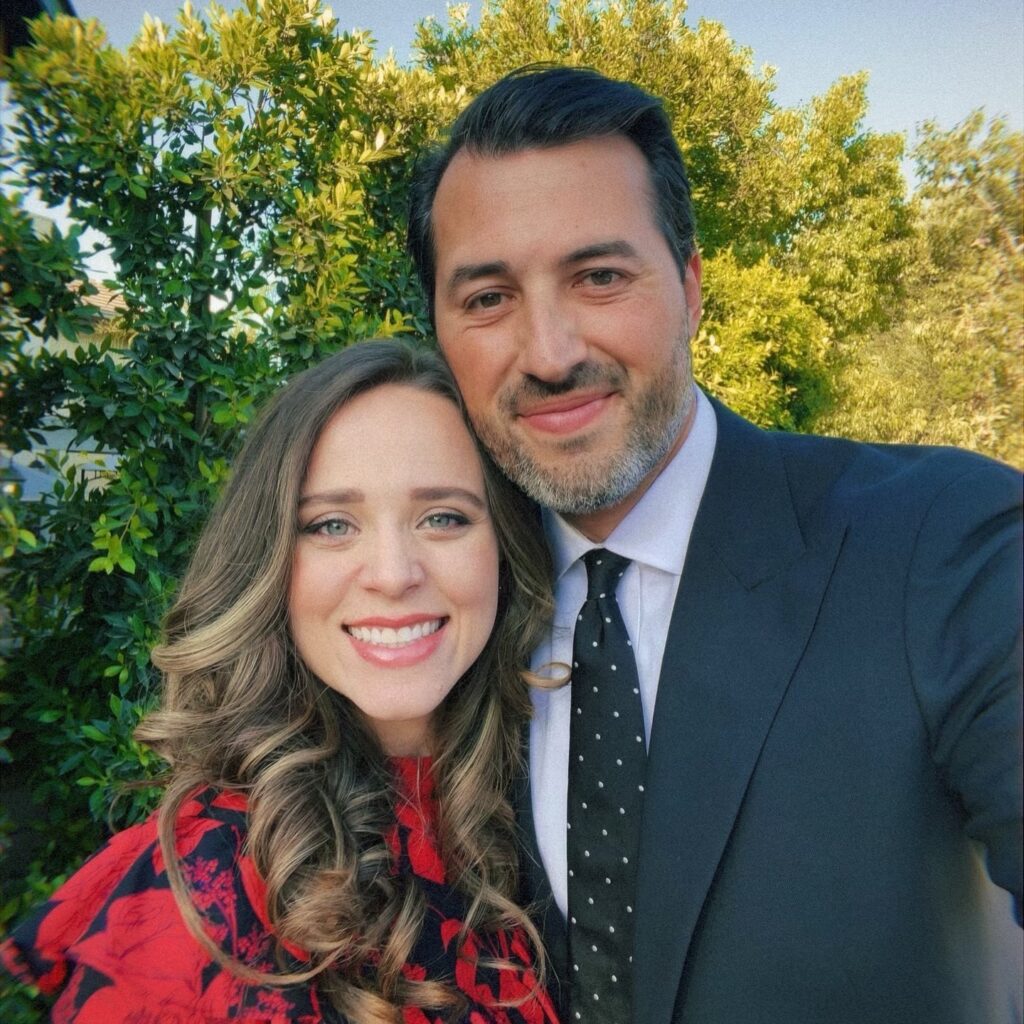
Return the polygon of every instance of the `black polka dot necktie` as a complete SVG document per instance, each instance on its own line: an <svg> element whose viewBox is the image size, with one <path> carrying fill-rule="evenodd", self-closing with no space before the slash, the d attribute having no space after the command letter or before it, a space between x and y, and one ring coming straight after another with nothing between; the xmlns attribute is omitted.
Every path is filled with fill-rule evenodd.
<svg viewBox="0 0 1024 1024"><path fill-rule="evenodd" d="M631 1024L633 917L637 857L646 765L643 714L634 654L614 594L629 560L599 548L584 555L588 576L588 592L574 630L571 694L572 707L568 801L568 897L572 1002L571 1020L600 1024Z"/></svg>

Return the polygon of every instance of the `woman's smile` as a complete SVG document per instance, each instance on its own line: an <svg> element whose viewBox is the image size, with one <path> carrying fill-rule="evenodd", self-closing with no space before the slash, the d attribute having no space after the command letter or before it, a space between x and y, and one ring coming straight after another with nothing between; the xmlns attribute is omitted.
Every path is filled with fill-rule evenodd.
<svg viewBox="0 0 1024 1024"><path fill-rule="evenodd" d="M446 398L408 385L384 385L350 400L327 423L312 452L299 504L299 520L289 594L289 629L301 659L324 683L349 699L363 713L388 753L429 753L434 712L482 651L494 623L497 607L498 547L488 507L479 455L456 406Z"/></svg>

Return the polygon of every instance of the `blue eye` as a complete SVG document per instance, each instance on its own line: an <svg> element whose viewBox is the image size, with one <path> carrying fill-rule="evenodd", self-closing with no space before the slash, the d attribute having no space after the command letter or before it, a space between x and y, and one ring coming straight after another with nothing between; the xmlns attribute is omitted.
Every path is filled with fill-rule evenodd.
<svg viewBox="0 0 1024 1024"><path fill-rule="evenodd" d="M450 512L440 512L430 514L425 518L424 523L429 527L439 529L449 529L460 526L466 525L469 521L466 517L458 513Z"/></svg>
<svg viewBox="0 0 1024 1024"><path fill-rule="evenodd" d="M301 528L304 534L327 537L344 537L352 530L352 525L343 519L329 518L315 521Z"/></svg>

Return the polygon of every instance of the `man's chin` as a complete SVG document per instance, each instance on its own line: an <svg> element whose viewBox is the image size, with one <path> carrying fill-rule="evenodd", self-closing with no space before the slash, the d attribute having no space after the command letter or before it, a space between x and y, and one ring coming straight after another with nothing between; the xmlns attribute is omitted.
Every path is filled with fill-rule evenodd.
<svg viewBox="0 0 1024 1024"><path fill-rule="evenodd" d="M497 460L501 469L517 487L541 505L564 516L588 515L614 505L623 500L635 488L634 473L623 474L621 466L607 460L596 463L583 464L579 454L575 453L576 457L571 460L548 463L524 459L518 455L507 463Z"/></svg>

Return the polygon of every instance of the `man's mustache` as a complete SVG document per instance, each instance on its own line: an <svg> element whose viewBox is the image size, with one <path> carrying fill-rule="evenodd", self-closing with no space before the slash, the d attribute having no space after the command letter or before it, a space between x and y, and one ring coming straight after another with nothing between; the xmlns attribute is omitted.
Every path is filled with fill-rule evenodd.
<svg viewBox="0 0 1024 1024"><path fill-rule="evenodd" d="M561 380L549 381L530 375L524 375L516 385L503 396L502 405L509 411L516 412L522 403L554 397L575 391L606 387L611 390L619 390L624 386L626 374L620 367L603 365L590 361L575 364Z"/></svg>

